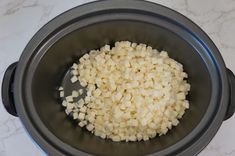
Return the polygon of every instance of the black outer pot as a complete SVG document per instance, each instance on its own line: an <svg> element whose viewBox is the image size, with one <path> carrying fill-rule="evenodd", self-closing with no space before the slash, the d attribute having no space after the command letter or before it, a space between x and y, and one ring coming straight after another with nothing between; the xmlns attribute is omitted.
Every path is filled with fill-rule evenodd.
<svg viewBox="0 0 235 156"><path fill-rule="evenodd" d="M140 1L99 1L101 2L90 3L70 10L60 15L48 23L34 35L26 47L18 63L12 64L7 70L3 79L2 92L3 103L8 112L15 116L19 116L25 127L32 137L46 153L53 156L66 155L129 155L196 155L207 145L216 133L223 121L228 118L234 113L235 99L233 96L235 87L235 78L232 72L226 68L222 58L218 50L214 44L204 32L190 20L178 13L168 8L148 2ZM173 128L167 135L156 138L146 142L126 143L115 143L109 140L103 140L78 127L69 120L58 103L60 102L55 90L63 80L63 76L66 70L76 58L82 55L91 49L98 48L106 43L111 44L118 40L129 40L129 41L146 43L160 50L163 49L168 51L170 56L183 64L186 71L189 75L189 82L192 88L188 97L190 104L190 109L186 111L179 126Z"/></svg>

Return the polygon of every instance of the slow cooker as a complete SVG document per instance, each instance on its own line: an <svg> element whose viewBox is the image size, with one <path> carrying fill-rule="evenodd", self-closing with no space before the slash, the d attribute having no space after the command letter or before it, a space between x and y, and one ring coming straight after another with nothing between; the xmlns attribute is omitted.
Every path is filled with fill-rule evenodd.
<svg viewBox="0 0 235 156"><path fill-rule="evenodd" d="M204 31L189 19L175 11L160 5L145 1L123 0L109 0L94 2L76 7L58 16L49 22L44 26L34 35L25 48L18 62L14 63L6 70L2 87L2 97L3 103L7 111L11 114L19 117L28 132L39 146L49 155L56 156L60 156L64 155L68 156L93 155L108 156L169 155L180 155L184 156L197 155L210 141L214 136L223 122L233 115L235 107L235 75L228 69L227 69L218 49ZM153 47L159 50L165 50L169 52L170 57L183 64L185 70L189 76L188 81L191 85L191 90L187 98L190 102L190 109L185 114L181 120L179 125L163 136L157 137L148 141L132 142L113 142L110 140L104 140L97 137L85 130L79 127L66 116L60 104L60 100L56 89L60 85L64 78L64 74L74 61L92 49L96 49L106 44L113 45L115 41L122 41L124 40L140 43L144 43Z"/></svg>

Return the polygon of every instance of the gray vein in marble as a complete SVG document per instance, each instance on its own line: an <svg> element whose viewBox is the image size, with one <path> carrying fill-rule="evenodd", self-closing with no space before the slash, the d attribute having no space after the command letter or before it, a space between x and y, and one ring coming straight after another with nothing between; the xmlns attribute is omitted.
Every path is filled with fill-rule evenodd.
<svg viewBox="0 0 235 156"><path fill-rule="evenodd" d="M216 151L216 154L219 156L234 156L235 154L235 149L232 150L228 152L223 152L221 151L221 147L219 146L209 146L205 149L207 149L207 152L212 152Z"/></svg>
<svg viewBox="0 0 235 156"><path fill-rule="evenodd" d="M45 6L41 7L43 8L43 14L42 14L40 19L39 22L40 23L46 23L46 20L47 22L49 15L50 17L51 11L52 11L54 6L52 5L48 5L50 6Z"/></svg>
<svg viewBox="0 0 235 156"><path fill-rule="evenodd" d="M8 3L6 7L8 8L6 11L3 15L10 15L15 13L20 9L22 4L23 4L25 0L19 0L17 1L13 1Z"/></svg>
<svg viewBox="0 0 235 156"><path fill-rule="evenodd" d="M21 131L21 128L15 126L17 125L14 124L14 120L18 120L19 119L14 119L10 118L6 120L1 124L1 127L0 128L4 131L1 133L0 134L1 141L2 140L6 139L13 135L21 133L23 133L23 131Z"/></svg>
<svg viewBox="0 0 235 156"><path fill-rule="evenodd" d="M37 7L39 5L38 0L33 0L35 1L28 1L28 3L26 2L25 4L24 2L22 8L28 8Z"/></svg>

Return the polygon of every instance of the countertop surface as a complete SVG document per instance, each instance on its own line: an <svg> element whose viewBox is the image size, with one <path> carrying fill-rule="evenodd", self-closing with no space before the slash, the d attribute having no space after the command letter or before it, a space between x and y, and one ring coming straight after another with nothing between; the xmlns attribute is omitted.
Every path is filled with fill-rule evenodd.
<svg viewBox="0 0 235 156"><path fill-rule="evenodd" d="M7 67L12 63L18 60L24 48L33 35L47 22L59 14L60 14L69 9L84 3L89 2L89 0L10 0L0 0L0 82L1 84L3 75ZM210 36L221 52L227 66L229 68L235 73L235 39L234 35L235 31L235 0L151 0L154 2L159 3L178 11L188 17L200 26ZM5 110L0 100L0 156L42 156L47 155L42 152L32 140L23 127L19 119L9 115ZM216 135L211 142L198 156L235 156L235 116L224 122Z"/></svg>

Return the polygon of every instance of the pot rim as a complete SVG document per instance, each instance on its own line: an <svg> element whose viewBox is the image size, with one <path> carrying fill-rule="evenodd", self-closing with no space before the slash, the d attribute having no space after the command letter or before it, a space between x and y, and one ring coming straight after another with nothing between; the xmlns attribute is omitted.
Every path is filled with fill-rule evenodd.
<svg viewBox="0 0 235 156"><path fill-rule="evenodd" d="M28 99L23 96L26 76L27 78L27 68L36 51L44 44L45 40L49 39L54 34L50 34L61 27L64 24L76 18L80 15L80 17L85 16L91 13L112 9L123 9L138 10L151 13L152 14L157 14L177 22L178 24L183 23L183 27L187 28L188 31L192 32L195 36L208 51L213 56L220 80L221 88L221 93L216 112L212 119L212 113L214 113L215 106L210 105L204 116L200 122L191 133L175 144L158 152L149 155L164 155L168 154L191 155L196 155L209 143L218 130L226 113L228 101L228 83L225 65L219 51L211 40L202 29L186 17L175 11L163 6L151 2L141 1L99 1L93 2L82 5L69 10L54 18L39 30L28 43L21 56L16 71L14 91L14 99L16 103L16 110L23 124L27 130L39 145L41 147L50 155L72 155L76 152L76 155L83 155L87 153L81 151L64 143L55 136L49 131L38 117L40 127L45 131L41 134L34 121L32 121L30 114L25 106L25 104ZM197 137L193 143L190 141L193 135ZM210 122L210 124L205 128L206 123ZM202 134L197 134L199 132ZM190 142L190 144L185 144Z"/></svg>

